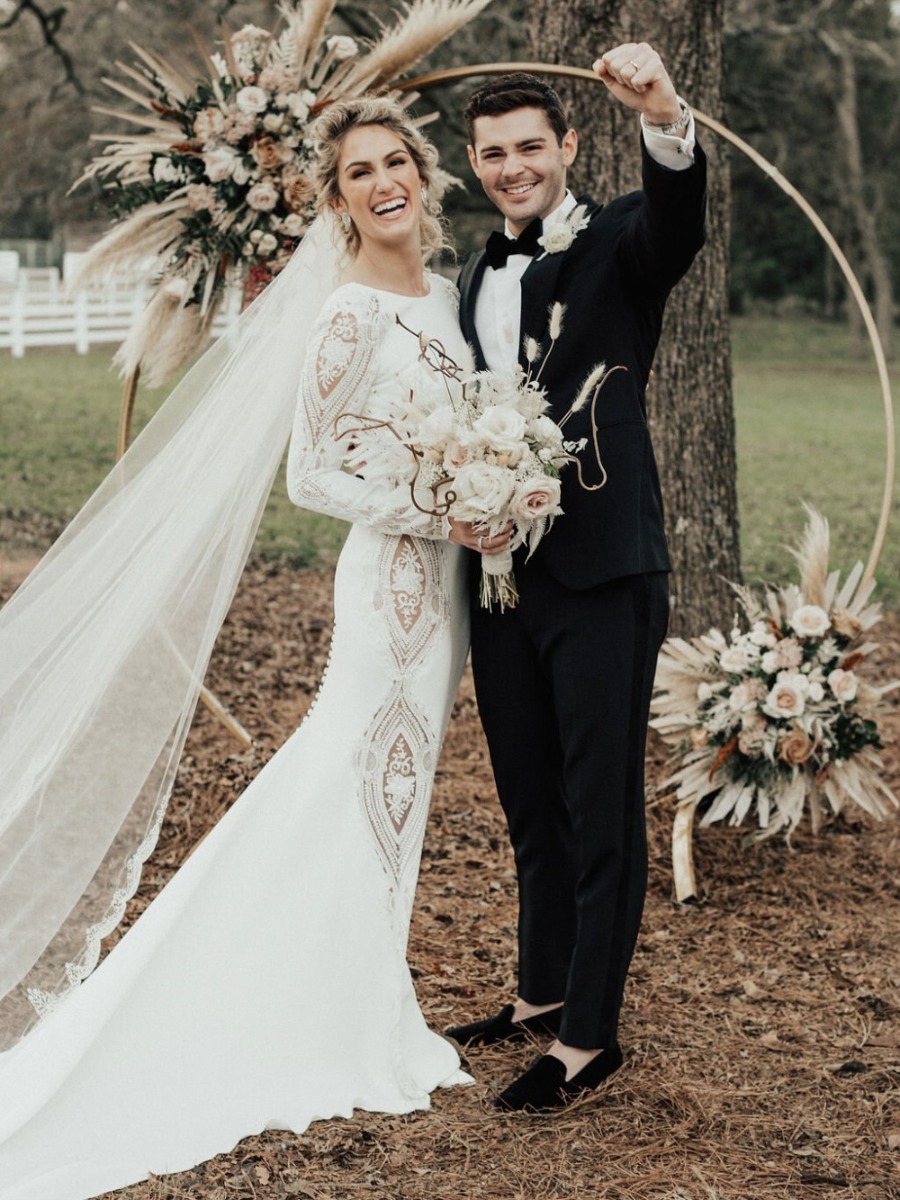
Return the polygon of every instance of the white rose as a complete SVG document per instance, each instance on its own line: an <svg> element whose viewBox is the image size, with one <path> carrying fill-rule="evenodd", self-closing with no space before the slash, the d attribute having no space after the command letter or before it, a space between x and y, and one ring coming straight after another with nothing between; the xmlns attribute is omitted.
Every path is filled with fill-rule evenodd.
<svg viewBox="0 0 900 1200"><path fill-rule="evenodd" d="M203 155L204 167L207 178L212 182L218 182L231 176L238 162L238 158L234 151L226 147L221 147Z"/></svg>
<svg viewBox="0 0 900 1200"><path fill-rule="evenodd" d="M242 158L238 157L232 172L232 178L237 184L242 186L250 181L250 179L256 176L257 172L249 170Z"/></svg>
<svg viewBox="0 0 900 1200"><path fill-rule="evenodd" d="M422 445L442 451L448 441L456 431L456 420L453 410L447 405L434 410L426 416L419 427L418 438Z"/></svg>
<svg viewBox="0 0 900 1200"><path fill-rule="evenodd" d="M808 682L803 676L782 673L766 698L763 708L769 715L776 717L794 717L802 715L805 709L805 700L808 688Z"/></svg>
<svg viewBox="0 0 900 1200"><path fill-rule="evenodd" d="M278 189L272 184L266 181L262 181L253 185L247 193L246 202L249 207L257 211L266 212L271 211L277 205L279 197Z"/></svg>
<svg viewBox="0 0 900 1200"><path fill-rule="evenodd" d="M334 53L334 57L340 60L345 60L350 58L357 54L359 50L358 44L352 37L340 35L335 35L328 38L326 42L326 48Z"/></svg>
<svg viewBox="0 0 900 1200"><path fill-rule="evenodd" d="M789 622L794 631L801 637L820 637L830 628L830 621L828 615L819 605L802 605L797 608L792 615Z"/></svg>
<svg viewBox="0 0 900 1200"><path fill-rule="evenodd" d="M193 124L194 132L204 142L209 141L221 134L224 128L224 116L219 108L208 107L197 114Z"/></svg>
<svg viewBox="0 0 900 1200"><path fill-rule="evenodd" d="M698 685L697 692L697 700L703 703L711 699L713 694L713 690L711 686L708 682L702 682Z"/></svg>
<svg viewBox="0 0 900 1200"><path fill-rule="evenodd" d="M509 471L478 461L464 464L459 470L454 481L454 487L457 497L454 507L454 515L460 518L471 520L501 518L513 493L514 482Z"/></svg>
<svg viewBox="0 0 900 1200"><path fill-rule="evenodd" d="M754 624L749 636L751 643L760 647L771 647L775 645L777 639L763 622L758 622Z"/></svg>
<svg viewBox="0 0 900 1200"><path fill-rule="evenodd" d="M215 204L215 191L206 184L190 184L187 189L187 204L191 211L212 210Z"/></svg>
<svg viewBox="0 0 900 1200"><path fill-rule="evenodd" d="M303 123L306 121L309 115L309 106L300 94L295 92L289 94L284 98L288 108L292 115L298 122Z"/></svg>
<svg viewBox="0 0 900 1200"><path fill-rule="evenodd" d="M282 224L282 229L285 234L290 237L300 237L306 228L306 224L301 216L295 213L290 213L284 220Z"/></svg>
<svg viewBox="0 0 900 1200"><path fill-rule="evenodd" d="M263 88L256 86L248 86L241 89L236 93L235 102L240 111L247 114L257 114L265 111L268 104L268 97L266 92Z"/></svg>
<svg viewBox="0 0 900 1200"><path fill-rule="evenodd" d="M743 648L739 646L733 645L726 648L719 657L719 666L727 673L739 673L747 669L749 663L748 656Z"/></svg>
<svg viewBox="0 0 900 1200"><path fill-rule="evenodd" d="M526 448L523 443L525 434L526 422L524 417L518 412L506 406L491 406L475 421L473 429L479 438L498 454L507 454L513 456L513 461L519 461Z"/></svg>
<svg viewBox="0 0 900 1200"><path fill-rule="evenodd" d="M857 696L858 680L854 672L837 668L828 675L827 682L837 700L842 704L852 701Z"/></svg>
<svg viewBox="0 0 900 1200"><path fill-rule="evenodd" d="M556 423L549 417L544 414L528 422L528 433L536 441L542 444L540 448L551 448L557 450L562 450L562 434Z"/></svg>
<svg viewBox="0 0 900 1200"><path fill-rule="evenodd" d="M184 178L184 172L167 158L161 157L155 160L152 171L153 178L158 182L169 182L174 183L181 182Z"/></svg>
<svg viewBox="0 0 900 1200"><path fill-rule="evenodd" d="M824 697L824 688L820 682L810 682L808 690L808 697L812 702L817 703L821 701Z"/></svg>
<svg viewBox="0 0 900 1200"><path fill-rule="evenodd" d="M518 486L510 504L510 514L515 519L525 521L538 520L546 517L560 515L560 482L551 476L544 476L538 479L527 480Z"/></svg>
<svg viewBox="0 0 900 1200"><path fill-rule="evenodd" d="M269 254L276 249L278 244L277 239L272 233L265 233L258 243L259 249L263 254Z"/></svg>
<svg viewBox="0 0 900 1200"><path fill-rule="evenodd" d="M541 245L546 253L551 254L559 253L568 249L574 240L575 234L566 222L557 222L538 239L539 245Z"/></svg>
<svg viewBox="0 0 900 1200"><path fill-rule="evenodd" d="M728 702L731 710L737 714L754 708L758 698L756 689L751 681L743 681L734 688L730 694Z"/></svg>

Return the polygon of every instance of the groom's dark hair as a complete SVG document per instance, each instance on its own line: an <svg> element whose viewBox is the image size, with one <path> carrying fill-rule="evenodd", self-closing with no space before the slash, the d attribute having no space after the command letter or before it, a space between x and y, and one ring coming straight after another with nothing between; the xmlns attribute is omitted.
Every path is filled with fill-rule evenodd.
<svg viewBox="0 0 900 1200"><path fill-rule="evenodd" d="M514 72L489 80L470 95L463 114L467 126L470 143L474 146L474 123L480 117L501 115L519 108L527 107L542 109L560 145L570 127L564 106L555 90L533 75L522 72Z"/></svg>

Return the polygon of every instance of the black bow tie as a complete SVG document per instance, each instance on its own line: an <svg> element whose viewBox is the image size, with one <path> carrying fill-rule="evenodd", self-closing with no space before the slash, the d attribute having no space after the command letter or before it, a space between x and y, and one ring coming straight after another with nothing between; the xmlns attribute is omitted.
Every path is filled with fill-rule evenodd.
<svg viewBox="0 0 900 1200"><path fill-rule="evenodd" d="M486 262L492 268L497 269L505 266L509 256L515 254L534 256L539 249L538 239L542 234L542 223L539 218L530 223L517 239L512 239L499 231L492 232L487 241L485 249Z"/></svg>

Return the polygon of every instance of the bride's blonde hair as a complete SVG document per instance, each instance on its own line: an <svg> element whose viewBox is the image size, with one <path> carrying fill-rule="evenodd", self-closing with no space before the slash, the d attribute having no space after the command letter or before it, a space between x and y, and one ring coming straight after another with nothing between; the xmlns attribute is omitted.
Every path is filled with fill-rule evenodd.
<svg viewBox="0 0 900 1200"><path fill-rule="evenodd" d="M338 170L341 145L351 130L368 125L383 127L396 134L404 144L415 164L427 197L423 197L420 227L423 255L426 261L434 254L452 247L441 213L440 201L445 189L444 177L438 165L439 157L437 149L411 121L405 109L395 101L385 97L363 97L356 99L337 101L329 105L313 125L311 132L314 143L317 204L319 211L336 217L334 203L339 199ZM339 224L350 253L355 255L359 248L360 240L355 224L346 229Z"/></svg>

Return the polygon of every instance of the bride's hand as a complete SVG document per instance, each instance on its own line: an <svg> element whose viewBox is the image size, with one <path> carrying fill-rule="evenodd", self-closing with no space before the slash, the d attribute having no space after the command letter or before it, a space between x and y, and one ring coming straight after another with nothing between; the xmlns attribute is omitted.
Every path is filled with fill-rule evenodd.
<svg viewBox="0 0 900 1200"><path fill-rule="evenodd" d="M483 526L450 518L451 530L449 536L450 541L477 552L489 555L501 553L507 549L514 527L511 521L503 529L492 536Z"/></svg>

